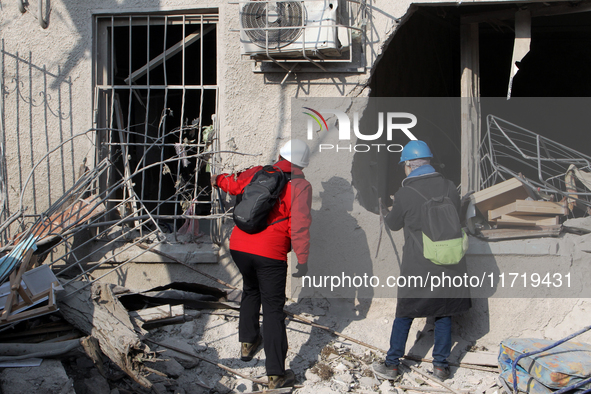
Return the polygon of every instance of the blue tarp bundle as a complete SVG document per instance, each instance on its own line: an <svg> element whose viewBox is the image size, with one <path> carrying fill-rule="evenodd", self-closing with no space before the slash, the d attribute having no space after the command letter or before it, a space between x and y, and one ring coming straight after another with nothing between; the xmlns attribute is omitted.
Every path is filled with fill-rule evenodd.
<svg viewBox="0 0 591 394"><path fill-rule="evenodd" d="M591 375L591 345L579 342L564 342L548 350L521 358L516 365L517 386L520 391L535 394L544 394L560 392L567 388L569 390L574 389L585 390L591 388L591 383L584 384ZM500 342L499 365L502 372L500 377L513 387L512 367L515 360L523 354L539 351L552 345L555 341L540 339L525 339L510 338Z"/></svg>

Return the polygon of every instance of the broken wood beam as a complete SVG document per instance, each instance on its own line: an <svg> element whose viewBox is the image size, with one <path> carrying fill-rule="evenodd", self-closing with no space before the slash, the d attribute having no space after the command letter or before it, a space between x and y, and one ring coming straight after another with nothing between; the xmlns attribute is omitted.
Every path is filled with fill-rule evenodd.
<svg viewBox="0 0 591 394"><path fill-rule="evenodd" d="M559 216L524 215L507 214L502 216L496 220L497 227L502 226L508 227L511 226L525 226L529 227L536 226L548 226L561 224L559 222Z"/></svg>
<svg viewBox="0 0 591 394"><path fill-rule="evenodd" d="M568 214L566 206L560 203L547 201L538 201L516 200L516 201L492 210L488 211L488 220L491 221L499 218L505 215L513 214L514 215L533 215L537 216L542 215L564 215Z"/></svg>
<svg viewBox="0 0 591 394"><path fill-rule="evenodd" d="M59 306L63 316L67 321L85 334L97 339L102 352L142 387L151 388L153 384L146 378L141 360L149 357L150 349L142 343L134 328L127 311L113 294L109 285L105 283L95 282L90 286L81 281L73 281L66 285L69 296L63 296L58 299Z"/></svg>

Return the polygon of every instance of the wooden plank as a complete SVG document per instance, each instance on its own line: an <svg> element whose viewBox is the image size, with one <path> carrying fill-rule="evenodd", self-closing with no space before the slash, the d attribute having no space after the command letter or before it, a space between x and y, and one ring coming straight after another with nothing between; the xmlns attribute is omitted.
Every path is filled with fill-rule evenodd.
<svg viewBox="0 0 591 394"><path fill-rule="evenodd" d="M495 221L498 226L544 226L559 225L559 216L552 216L522 215L503 215Z"/></svg>
<svg viewBox="0 0 591 394"><path fill-rule="evenodd" d="M568 213L565 205L556 202L542 201L536 201L518 200L509 204L489 211L488 214L488 220L491 221L499 218L503 215L511 214L514 215L565 215Z"/></svg>
<svg viewBox="0 0 591 394"><path fill-rule="evenodd" d="M528 238L551 237L555 237L560 235L562 225L557 225L555 226L541 226L531 229L503 229L481 230L481 234L485 239L490 241L512 239Z"/></svg>
<svg viewBox="0 0 591 394"><path fill-rule="evenodd" d="M11 323L28 319L46 314L53 312L57 310L57 306L51 301L53 298L53 292L54 291L50 290L50 296L49 294L50 301L49 305L39 307L32 309L27 310L14 315L10 315L5 321L7 323Z"/></svg>
<svg viewBox="0 0 591 394"><path fill-rule="evenodd" d="M479 57L479 27L477 22L472 24L464 24L460 25L461 75L461 124L461 194L465 195L470 191L478 191L480 186L479 149L481 134L480 82Z"/></svg>
<svg viewBox="0 0 591 394"><path fill-rule="evenodd" d="M519 199L523 200L531 196L528 190L522 182L516 178L512 178L475 193L471 197L471 201L485 217L488 217L488 211L506 205Z"/></svg>
<svg viewBox="0 0 591 394"><path fill-rule="evenodd" d="M0 318L0 321L5 322L11 314L13 307L17 300L15 300L16 294L11 290L8 295L6 301L4 310ZM10 283L12 283L16 276L16 273L13 271L10 275Z"/></svg>

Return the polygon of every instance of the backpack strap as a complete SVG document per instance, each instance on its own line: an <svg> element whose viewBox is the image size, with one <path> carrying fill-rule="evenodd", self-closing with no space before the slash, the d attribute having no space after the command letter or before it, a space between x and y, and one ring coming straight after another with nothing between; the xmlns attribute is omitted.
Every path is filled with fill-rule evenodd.
<svg viewBox="0 0 591 394"><path fill-rule="evenodd" d="M408 187L408 188L413 190L418 194L424 199L426 200L424 201L428 201L427 197L426 197L416 189L410 186L406 186L404 187Z"/></svg>
<svg viewBox="0 0 591 394"><path fill-rule="evenodd" d="M287 180L285 187L289 181L290 182L293 179L304 178L304 176L302 175L292 175L292 173L290 172L283 172L284 175ZM286 220L288 219L288 217L284 217L284 218L279 219L267 225L270 226Z"/></svg>
<svg viewBox="0 0 591 394"><path fill-rule="evenodd" d="M413 230L409 230L409 232L411 236L418 245L422 245L422 244L417 237L412 231ZM422 197L426 201L430 200L428 199L421 193L416 189L410 186L404 186L413 190ZM446 194L443 196L448 197L449 197L449 183L447 186Z"/></svg>
<svg viewBox="0 0 591 394"><path fill-rule="evenodd" d="M428 198L426 197L416 189L410 186L404 186L406 187L413 190L417 193L427 201L428 201ZM449 197L449 184L447 184L446 191L447 192L443 195L446 197Z"/></svg>

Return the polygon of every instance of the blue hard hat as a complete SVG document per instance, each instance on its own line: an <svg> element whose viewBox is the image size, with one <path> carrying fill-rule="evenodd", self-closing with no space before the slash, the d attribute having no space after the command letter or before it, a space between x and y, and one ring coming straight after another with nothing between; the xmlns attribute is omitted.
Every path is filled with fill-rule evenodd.
<svg viewBox="0 0 591 394"><path fill-rule="evenodd" d="M422 158L432 158L433 156L428 146L424 141L417 140L413 140L405 145L401 153L401 158L398 164L401 164L406 161L411 160Z"/></svg>

